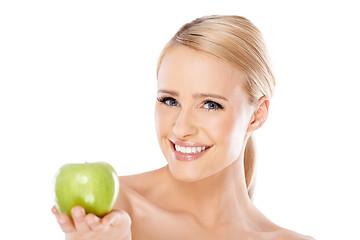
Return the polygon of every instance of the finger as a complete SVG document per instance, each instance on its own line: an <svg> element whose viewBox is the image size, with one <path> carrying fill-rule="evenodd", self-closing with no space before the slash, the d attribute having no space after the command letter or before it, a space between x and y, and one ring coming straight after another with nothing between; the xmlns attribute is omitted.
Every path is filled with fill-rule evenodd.
<svg viewBox="0 0 360 240"><path fill-rule="evenodd" d="M76 230L74 225L70 217L65 214L60 214L57 216L57 220L60 226L63 231L63 232L68 233L74 232Z"/></svg>
<svg viewBox="0 0 360 240"><path fill-rule="evenodd" d="M63 214L59 213L59 212L55 206L52 209L53 214L55 215L60 226L62 230L66 233L70 233L75 231L75 228L71 219L65 214Z"/></svg>
<svg viewBox="0 0 360 240"><path fill-rule="evenodd" d="M86 214L84 208L83 208L80 206L74 206L71 211L75 227L77 231L82 232L86 232L90 230L90 228L88 224L86 223L85 218Z"/></svg>
<svg viewBox="0 0 360 240"><path fill-rule="evenodd" d="M54 205L52 208L52 212L55 216L59 215L59 213L56 207Z"/></svg>
<svg viewBox="0 0 360 240"><path fill-rule="evenodd" d="M91 214L87 214L85 218L86 223L88 224L91 229L91 230L96 231L101 231L105 230L106 227L102 224L101 223L101 219L93 214L89 213Z"/></svg>
<svg viewBox="0 0 360 240"><path fill-rule="evenodd" d="M101 221L101 223L105 226L116 225L114 226L119 225L130 226L131 222L131 220L129 216L125 211L121 210L115 210L117 211L113 211L106 215Z"/></svg>

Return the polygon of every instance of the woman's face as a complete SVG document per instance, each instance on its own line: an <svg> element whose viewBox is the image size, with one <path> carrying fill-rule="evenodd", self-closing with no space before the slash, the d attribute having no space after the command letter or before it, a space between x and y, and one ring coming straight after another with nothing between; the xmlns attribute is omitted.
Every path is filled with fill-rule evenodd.
<svg viewBox="0 0 360 240"><path fill-rule="evenodd" d="M245 81L246 75L228 63L209 54L203 53L184 46L175 46L163 58L158 74L158 90L156 108L156 129L159 143L162 151L165 156L172 174L178 180L190 182L202 179L214 174L228 166L239 158L247 135L253 109L248 102L248 96L244 91L242 85Z"/></svg>

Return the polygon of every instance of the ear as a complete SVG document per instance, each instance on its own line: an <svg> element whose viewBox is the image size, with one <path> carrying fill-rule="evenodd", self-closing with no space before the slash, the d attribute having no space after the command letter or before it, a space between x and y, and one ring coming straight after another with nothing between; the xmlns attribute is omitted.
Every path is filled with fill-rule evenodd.
<svg viewBox="0 0 360 240"><path fill-rule="evenodd" d="M268 115L269 103L269 98L265 96L262 96L255 105L254 111L249 124L248 128L248 132L250 132L254 131L258 129L264 124L267 119Z"/></svg>

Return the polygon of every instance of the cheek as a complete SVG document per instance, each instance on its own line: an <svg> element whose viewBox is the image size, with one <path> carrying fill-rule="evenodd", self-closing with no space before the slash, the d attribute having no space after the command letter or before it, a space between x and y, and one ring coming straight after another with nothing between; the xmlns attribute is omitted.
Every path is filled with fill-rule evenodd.
<svg viewBox="0 0 360 240"><path fill-rule="evenodd" d="M220 114L216 116L205 116L201 119L203 119L202 124L201 124L206 131L209 136L215 143L219 144L223 142L227 142L230 140L231 136L236 129L237 128L236 119L234 119L234 117L229 114L223 115L225 114Z"/></svg>
<svg viewBox="0 0 360 240"><path fill-rule="evenodd" d="M236 157L240 153L246 131L246 125L244 119L240 115L232 113L230 114L224 115L217 117L208 117L204 123L204 127L205 125L207 130L206 130L208 135L217 146L217 151L220 151L227 155L231 156L231 158Z"/></svg>
<svg viewBox="0 0 360 240"><path fill-rule="evenodd" d="M157 102L155 109L155 126L157 135L160 141L161 136L162 136L166 135L171 128L172 116L171 111L167 111L164 106L160 106Z"/></svg>
<svg viewBox="0 0 360 240"><path fill-rule="evenodd" d="M160 110L158 106L158 104L156 104L155 111L155 124L156 132L158 137L158 139L161 134L163 123L162 125L163 117L162 112Z"/></svg>
<svg viewBox="0 0 360 240"><path fill-rule="evenodd" d="M220 117L222 116L216 117L212 116L212 117L207 116L203 119L205 119L204 123L201 125L205 128L208 135L216 144L220 144L220 142L222 142L226 141L230 134L232 130L232 121L226 117Z"/></svg>

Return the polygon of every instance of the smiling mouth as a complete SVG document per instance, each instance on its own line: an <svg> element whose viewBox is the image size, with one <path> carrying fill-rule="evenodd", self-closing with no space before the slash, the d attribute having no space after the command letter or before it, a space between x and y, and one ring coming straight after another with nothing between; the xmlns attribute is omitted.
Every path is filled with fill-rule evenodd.
<svg viewBox="0 0 360 240"><path fill-rule="evenodd" d="M177 152L184 154L197 154L202 152L210 148L212 146L205 146L187 147L181 146L176 144L171 141L170 141L172 145L174 150Z"/></svg>
<svg viewBox="0 0 360 240"><path fill-rule="evenodd" d="M205 154L207 153L210 148L214 146L215 145L204 145L196 143L185 142L181 142L170 140L170 143L172 147L173 155L176 160L183 161L191 161L199 159Z"/></svg>
<svg viewBox="0 0 360 240"><path fill-rule="evenodd" d="M207 149L206 148L205 146L199 147L182 147L178 145L175 144L174 146L176 151L180 152L181 153L194 154L199 153Z"/></svg>

